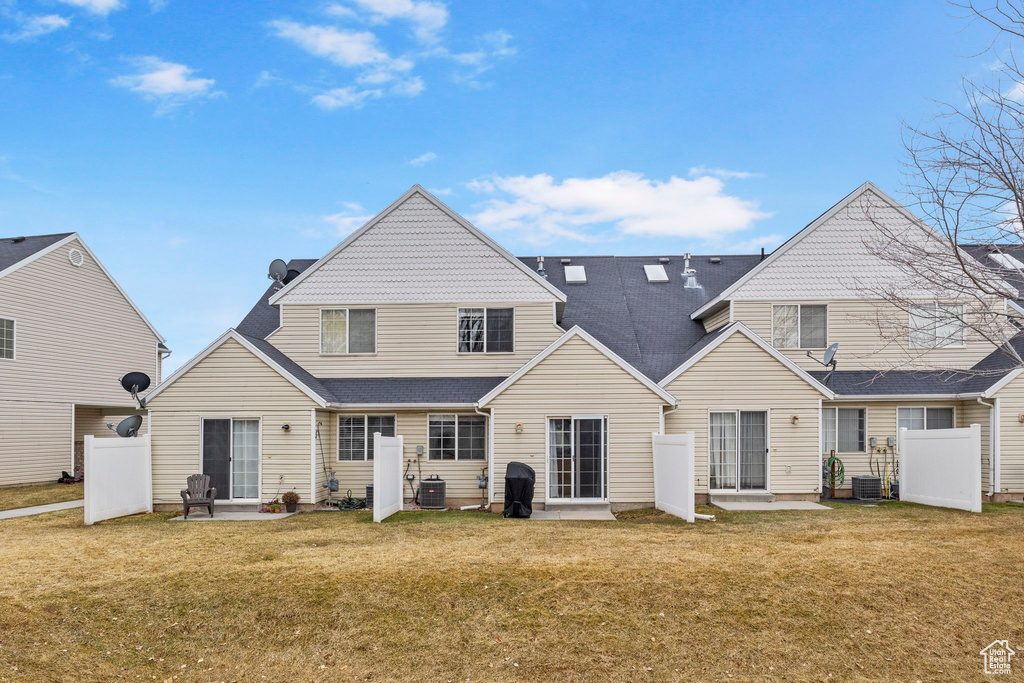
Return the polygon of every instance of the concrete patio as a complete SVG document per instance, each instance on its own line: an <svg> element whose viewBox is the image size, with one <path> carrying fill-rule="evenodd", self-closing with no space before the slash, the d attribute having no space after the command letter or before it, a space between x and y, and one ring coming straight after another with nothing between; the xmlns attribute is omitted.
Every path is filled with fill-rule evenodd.
<svg viewBox="0 0 1024 683"><path fill-rule="evenodd" d="M770 501L728 501L716 500L712 502L712 506L728 511L773 511L796 510L806 511L815 510L828 510L832 508L810 501L782 501L778 500Z"/></svg>
<svg viewBox="0 0 1024 683"><path fill-rule="evenodd" d="M201 512L191 512L187 519L183 516L173 518L168 521L184 521L188 522L197 521L263 521L278 520L298 514L298 512L264 513L253 511L229 511L221 512L217 510L212 518L206 511Z"/></svg>

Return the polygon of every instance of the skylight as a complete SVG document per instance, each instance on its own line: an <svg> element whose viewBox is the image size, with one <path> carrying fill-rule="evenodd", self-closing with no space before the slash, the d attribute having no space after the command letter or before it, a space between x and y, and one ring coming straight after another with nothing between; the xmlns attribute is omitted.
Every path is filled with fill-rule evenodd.
<svg viewBox="0 0 1024 683"><path fill-rule="evenodd" d="M663 283L669 281L664 265L656 264L644 265L645 274L649 283Z"/></svg>
<svg viewBox="0 0 1024 683"><path fill-rule="evenodd" d="M565 279L566 283L571 284L583 284L587 282L585 267L580 265L568 265L564 267Z"/></svg>
<svg viewBox="0 0 1024 683"><path fill-rule="evenodd" d="M988 257L1005 269L1016 270L1024 270L1024 263L1009 254L1001 253L990 253Z"/></svg>

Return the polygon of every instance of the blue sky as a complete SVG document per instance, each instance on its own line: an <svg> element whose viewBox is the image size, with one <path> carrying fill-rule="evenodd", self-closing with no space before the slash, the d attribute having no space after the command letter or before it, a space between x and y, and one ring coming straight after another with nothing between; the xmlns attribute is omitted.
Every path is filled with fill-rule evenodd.
<svg viewBox="0 0 1024 683"><path fill-rule="evenodd" d="M175 352L168 369L182 363L242 317L267 284L266 265L274 258L318 257L414 183L422 184L517 254L601 254L724 253L772 248L864 181L872 180L899 198L900 121L919 122L935 109L930 99L956 99L961 75L979 67L989 37L981 26L966 27L944 2L588 2L568 0L336 0L300 2L157 0L0 0L0 236L78 231L164 335Z"/></svg>

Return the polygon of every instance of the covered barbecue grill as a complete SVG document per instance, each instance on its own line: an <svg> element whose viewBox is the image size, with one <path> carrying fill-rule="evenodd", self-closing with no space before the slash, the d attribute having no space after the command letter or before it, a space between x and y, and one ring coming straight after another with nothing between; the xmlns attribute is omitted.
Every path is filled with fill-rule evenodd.
<svg viewBox="0 0 1024 683"><path fill-rule="evenodd" d="M507 518L529 518L532 514L532 504L536 477L534 469L524 463L516 462L511 462L507 465L505 479L505 507L502 515Z"/></svg>

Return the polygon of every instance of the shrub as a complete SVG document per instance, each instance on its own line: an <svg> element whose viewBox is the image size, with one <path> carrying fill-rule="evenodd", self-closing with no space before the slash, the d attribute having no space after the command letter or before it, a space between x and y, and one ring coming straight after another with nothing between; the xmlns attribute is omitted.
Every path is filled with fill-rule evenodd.
<svg viewBox="0 0 1024 683"><path fill-rule="evenodd" d="M288 505L296 504L300 501L300 497L295 491L291 490L284 493L282 497L282 502Z"/></svg>

